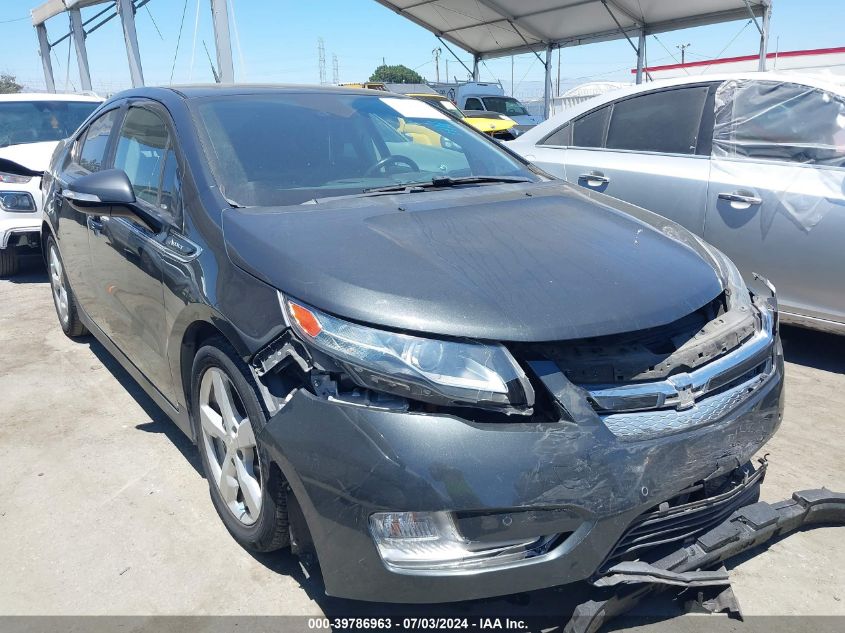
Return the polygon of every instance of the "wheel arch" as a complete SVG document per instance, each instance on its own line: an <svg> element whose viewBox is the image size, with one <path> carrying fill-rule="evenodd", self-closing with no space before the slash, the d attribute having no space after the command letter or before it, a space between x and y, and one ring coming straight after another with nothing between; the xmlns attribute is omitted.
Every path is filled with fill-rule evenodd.
<svg viewBox="0 0 845 633"><path fill-rule="evenodd" d="M237 331L231 324L209 306L194 305L187 307L178 318L171 337L169 358L172 375L177 383L176 393L182 400L181 404L190 416L191 390L191 374L194 356L206 341L221 336L246 362L251 356L250 350ZM191 428L191 440L196 441L195 432Z"/></svg>

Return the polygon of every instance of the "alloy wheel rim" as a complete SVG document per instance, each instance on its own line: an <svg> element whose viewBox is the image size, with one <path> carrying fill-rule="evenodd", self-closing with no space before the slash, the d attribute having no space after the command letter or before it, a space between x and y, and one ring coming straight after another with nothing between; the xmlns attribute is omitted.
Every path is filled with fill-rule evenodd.
<svg viewBox="0 0 845 633"><path fill-rule="evenodd" d="M63 268L55 246L51 246L49 257L49 270L53 297L57 312L62 324L66 324L69 319L69 313L68 296L64 281Z"/></svg>
<svg viewBox="0 0 845 633"><path fill-rule="evenodd" d="M253 429L242 400L229 377L219 368L211 367L204 373L200 384L199 409L202 444L210 471L210 476L231 514L241 523L248 526L254 524L260 515L263 491L261 485L259 456Z"/></svg>

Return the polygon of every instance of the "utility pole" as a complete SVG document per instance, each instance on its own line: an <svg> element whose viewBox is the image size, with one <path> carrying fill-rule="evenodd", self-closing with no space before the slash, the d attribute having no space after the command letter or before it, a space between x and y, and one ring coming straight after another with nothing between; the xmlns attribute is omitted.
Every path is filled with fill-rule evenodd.
<svg viewBox="0 0 845 633"><path fill-rule="evenodd" d="M333 74L333 85L340 85L339 76L339 64L337 55L334 52L332 56Z"/></svg>
<svg viewBox="0 0 845 633"><path fill-rule="evenodd" d="M319 79L320 85L326 84L326 69L325 52L324 41L322 37L318 37L318 53L319 75Z"/></svg>
<svg viewBox="0 0 845 633"><path fill-rule="evenodd" d="M450 81L449 76L450 78L449 71L449 63L448 56L445 60L445 69L446 81L448 82Z"/></svg>
<svg viewBox="0 0 845 633"><path fill-rule="evenodd" d="M677 45L676 48L680 49L681 55L681 64L685 64L685 50L689 47L691 46L690 42L685 44Z"/></svg>
<svg viewBox="0 0 845 633"><path fill-rule="evenodd" d="M515 56L511 55L511 86L510 95L514 97L514 57Z"/></svg>
<svg viewBox="0 0 845 633"><path fill-rule="evenodd" d="M561 48L558 48L558 59L557 70L556 87L556 91L555 95L559 97L561 93L560 90L560 82L561 60Z"/></svg>
<svg viewBox="0 0 845 633"><path fill-rule="evenodd" d="M436 82L438 83L440 82L439 65L439 61L442 50L441 48L435 48L432 52L434 59L436 67Z"/></svg>

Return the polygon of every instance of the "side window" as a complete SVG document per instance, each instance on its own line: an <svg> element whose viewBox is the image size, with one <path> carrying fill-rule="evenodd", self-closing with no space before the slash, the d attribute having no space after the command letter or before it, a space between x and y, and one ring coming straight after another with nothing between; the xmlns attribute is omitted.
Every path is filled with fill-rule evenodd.
<svg viewBox="0 0 845 633"><path fill-rule="evenodd" d="M603 146L604 134L611 106L605 106L597 110L583 116L573 122L572 143L573 146L585 148L599 148Z"/></svg>
<svg viewBox="0 0 845 633"><path fill-rule="evenodd" d="M484 110L481 100L477 98L468 98L465 103L464 109L469 110Z"/></svg>
<svg viewBox="0 0 845 633"><path fill-rule="evenodd" d="M716 98L717 107L713 143L713 155L718 156L734 156L799 163L845 167L845 102L839 96L822 89L791 83L747 80L726 82L719 88Z"/></svg>
<svg viewBox="0 0 845 633"><path fill-rule="evenodd" d="M606 140L606 148L678 154L695 154L702 113L709 89L705 85L650 93L615 102Z"/></svg>
<svg viewBox="0 0 845 633"><path fill-rule="evenodd" d="M544 145L565 147L571 145L572 137L572 126L568 121L567 123L542 140L538 145Z"/></svg>
<svg viewBox="0 0 845 633"><path fill-rule="evenodd" d="M162 118L151 110L141 107L132 107L127 112L117 140L114 162L114 167L125 170L132 185L136 198L154 207L161 213L173 216L173 200L165 201L159 198L172 196L177 182L175 154L172 149L172 142L167 126ZM162 183L165 176L170 179L166 186L171 189L162 196ZM168 161L171 171L168 176Z"/></svg>
<svg viewBox="0 0 845 633"><path fill-rule="evenodd" d="M77 163L87 171L95 172L102 169L108 142L109 136L117 116L118 110L114 109L95 119L89 126L80 139L81 144Z"/></svg>

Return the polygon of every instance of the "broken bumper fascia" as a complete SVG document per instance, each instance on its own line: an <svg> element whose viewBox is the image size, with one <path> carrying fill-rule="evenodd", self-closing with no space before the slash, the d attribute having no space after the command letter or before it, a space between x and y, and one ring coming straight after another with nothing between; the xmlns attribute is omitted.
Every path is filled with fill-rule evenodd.
<svg viewBox="0 0 845 633"><path fill-rule="evenodd" d="M296 391L261 431L260 440L289 483L307 523L328 594L353 599L417 603L445 602L509 594L579 581L593 576L634 518L697 481L730 471L745 463L774 434L782 418L783 358L777 345L774 375L742 404L708 425L675 434L634 442L620 440L598 421L477 423L451 415L389 411L328 401L303 390ZM403 572L389 569L382 560L367 527L373 512L452 511L461 532L474 531L473 539L497 541L555 534L568 535L547 553L496 568Z"/></svg>
<svg viewBox="0 0 845 633"><path fill-rule="evenodd" d="M845 524L845 493L833 492L823 488L795 492L790 499L775 503L759 502L739 508L726 520L702 535L691 545L679 549L651 564L636 562L619 564L609 569L605 575L594 582L597 587L609 587L619 585L635 585L624 587L603 600L590 600L578 606L563 630L567 633L594 633L610 620L628 611L658 587L669 585L682 587L727 586L729 582L726 570L707 571L720 563L746 551L801 529L820 526Z"/></svg>

